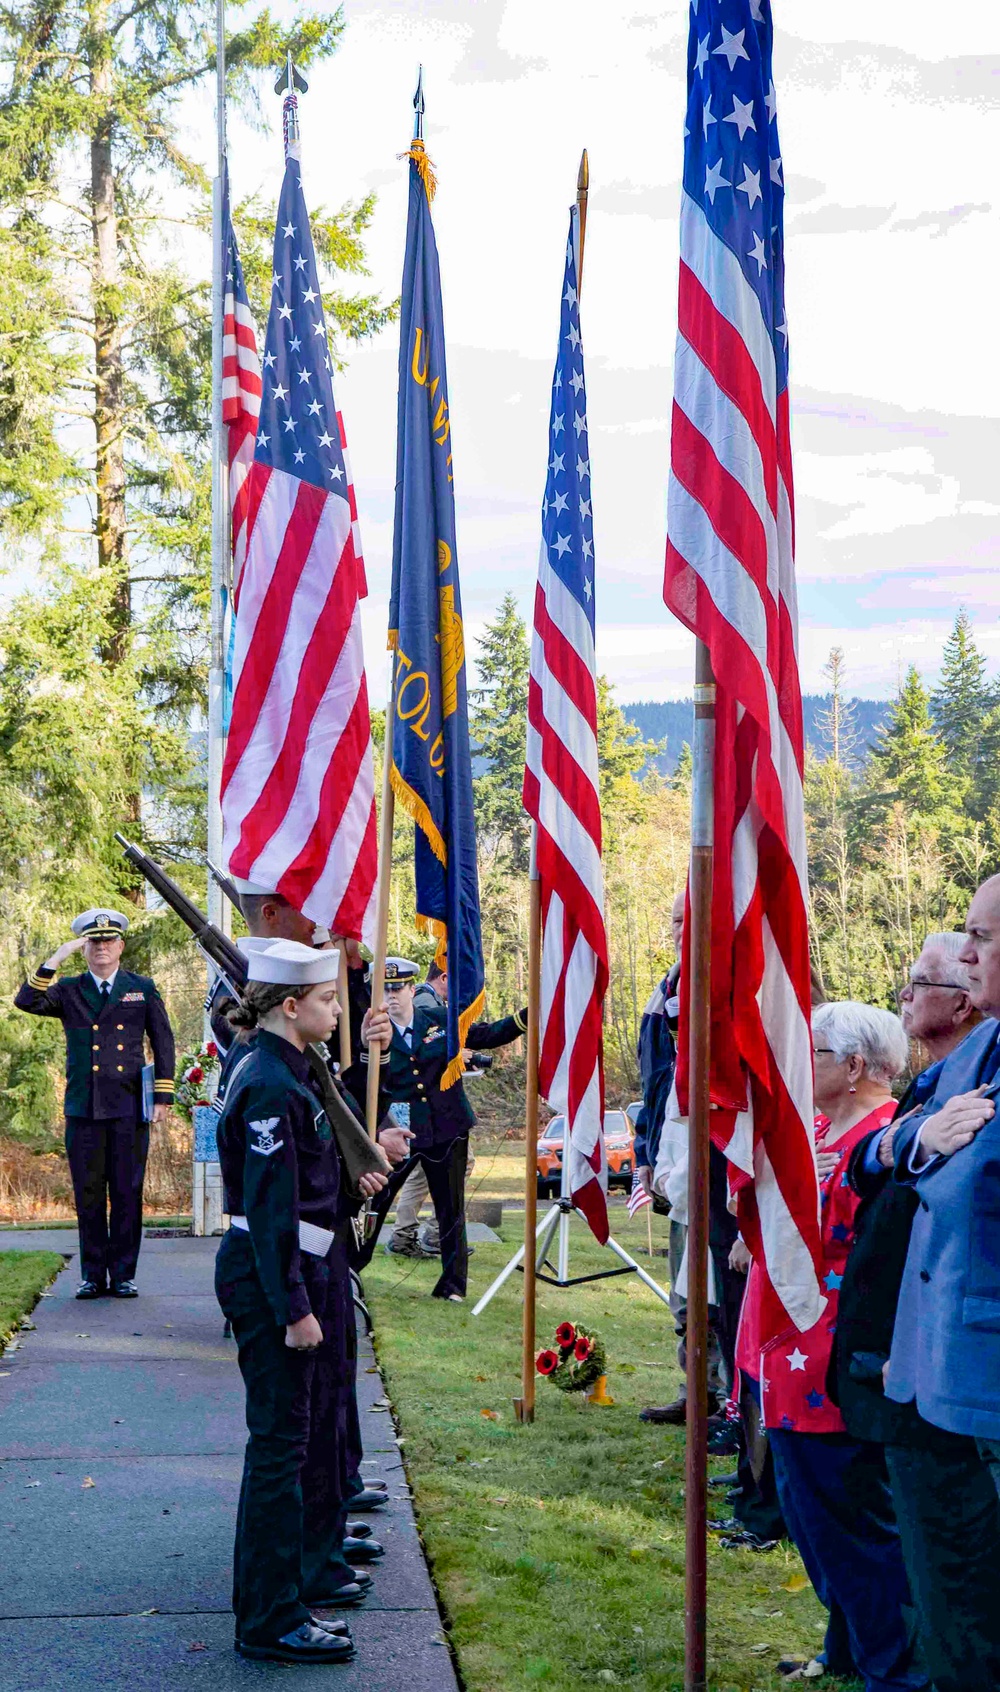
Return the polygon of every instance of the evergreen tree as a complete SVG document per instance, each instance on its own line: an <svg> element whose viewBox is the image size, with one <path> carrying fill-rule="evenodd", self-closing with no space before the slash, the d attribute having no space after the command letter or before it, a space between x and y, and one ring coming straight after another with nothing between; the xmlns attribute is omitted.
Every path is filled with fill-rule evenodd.
<svg viewBox="0 0 1000 1692"><path fill-rule="evenodd" d="M507 592L493 621L487 624L479 643L476 662L480 685L470 691L470 732L477 758L486 766L474 780L476 819L481 845L513 872L523 875L529 867L530 825L521 801L525 757L530 653L525 622L519 614L514 594Z"/></svg>
<svg viewBox="0 0 1000 1692"><path fill-rule="evenodd" d="M945 746L935 730L930 711L929 698L915 667L911 666L870 755L870 777L875 802L901 802L910 815L928 818L947 809L954 796L954 783L948 784Z"/></svg>
<svg viewBox="0 0 1000 1692"><path fill-rule="evenodd" d="M214 71L214 28L209 9L166 0L61 0L58 6L13 0L0 14L0 260L4 261L5 298L0 304L0 535L31 536L45 555L76 568L96 568L108 585L100 645L93 656L129 670L147 705L173 718L183 736L193 704L203 697L209 545L210 295L206 244L204 279L193 282L177 259L176 224L208 232L208 182L186 149L179 102ZM282 28L266 8L227 42L230 89L236 100L252 98L256 72L272 73L289 49L303 65L335 49L343 27L340 15L303 15ZM319 219L319 252L350 270L364 268L360 234L372 210L368 201L332 220ZM148 735L130 742L131 772L121 798L130 827L139 826L139 795L149 777ZM324 299L330 317L352 335L377 325L381 315L373 302ZM247 245L258 235L251 207ZM91 523L79 521L83 493Z"/></svg>
<svg viewBox="0 0 1000 1692"><path fill-rule="evenodd" d="M940 682L931 699L935 725L947 751L951 772L962 776L973 777L978 759L984 718L992 703L991 692L986 679L986 660L976 646L968 612L963 608L958 611L952 632L944 647Z"/></svg>
<svg viewBox="0 0 1000 1692"><path fill-rule="evenodd" d="M690 742L684 741L675 768L669 782L670 789L690 797L693 783L693 756Z"/></svg>

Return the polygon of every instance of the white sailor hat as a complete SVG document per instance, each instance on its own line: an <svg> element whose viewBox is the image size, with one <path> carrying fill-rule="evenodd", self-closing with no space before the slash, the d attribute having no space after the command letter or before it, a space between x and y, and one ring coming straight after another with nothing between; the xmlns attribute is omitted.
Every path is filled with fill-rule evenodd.
<svg viewBox="0 0 1000 1692"><path fill-rule="evenodd" d="M419 973L419 965L412 961L404 958L392 956L386 957L384 979L387 984L394 983L403 983L415 981ZM366 979L372 980L373 965L368 968Z"/></svg>
<svg viewBox="0 0 1000 1692"><path fill-rule="evenodd" d="M129 927L129 918L121 912L105 907L94 907L80 915L70 924L74 936L90 939L124 939Z"/></svg>
<svg viewBox="0 0 1000 1692"><path fill-rule="evenodd" d="M248 957L248 981L293 986L312 986L336 980L339 967L339 951L312 948L291 940L277 939L258 949L247 951L247 941L238 942Z"/></svg>
<svg viewBox="0 0 1000 1692"><path fill-rule="evenodd" d="M232 876L233 884L239 894L261 897L275 897L276 889L271 885L238 877Z"/></svg>
<svg viewBox="0 0 1000 1692"><path fill-rule="evenodd" d="M238 939L237 946L244 956L248 958L253 954L265 951L279 943L279 937L266 937L244 936Z"/></svg>

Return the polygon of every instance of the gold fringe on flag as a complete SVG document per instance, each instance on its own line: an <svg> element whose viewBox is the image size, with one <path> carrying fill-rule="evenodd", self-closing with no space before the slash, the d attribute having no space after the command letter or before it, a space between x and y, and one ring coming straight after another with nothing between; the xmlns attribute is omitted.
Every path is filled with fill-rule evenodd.
<svg viewBox="0 0 1000 1692"><path fill-rule="evenodd" d="M405 158L416 165L429 202L433 201L437 186L437 179L433 165L425 151L423 140L415 137L408 152L399 155L400 159Z"/></svg>
<svg viewBox="0 0 1000 1692"><path fill-rule="evenodd" d="M390 782L397 801L423 832L434 854L443 866L447 866L447 849L442 836L436 825L424 800L408 785L393 762L390 769Z"/></svg>

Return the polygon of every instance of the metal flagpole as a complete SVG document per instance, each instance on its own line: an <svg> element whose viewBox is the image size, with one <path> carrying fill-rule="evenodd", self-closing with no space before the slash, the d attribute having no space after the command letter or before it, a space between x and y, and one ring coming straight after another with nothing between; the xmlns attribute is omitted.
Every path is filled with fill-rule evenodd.
<svg viewBox="0 0 1000 1692"><path fill-rule="evenodd" d="M216 92L217 168L213 186L212 213L212 539L207 744L207 856L216 863L222 860L221 780L224 749L223 714L224 698L224 589L228 585L230 550L228 495L228 458L222 414L222 390L224 315L223 194L226 153L225 68L225 0L216 0ZM197 1142L192 1146L192 1223L194 1234L211 1234L223 1226L221 1175L214 1154L206 1160ZM207 915L224 934L232 933L228 903L210 871L207 880ZM207 985L211 988L218 972L209 964ZM204 1039L211 1039L210 1020L206 1011Z"/></svg>
<svg viewBox="0 0 1000 1692"><path fill-rule="evenodd" d="M224 283L223 268L223 193L226 159L225 62L225 0L216 0L216 88L217 170L213 186L212 353L212 529L210 659L208 694L208 733L207 766L208 785L207 830L208 857L215 863L222 863L221 777L224 746L223 723L224 677L224 636L223 595L228 584L230 547L228 497L228 467L222 411ZM227 903L212 873L208 873L207 910L210 920L228 934L230 925Z"/></svg>
<svg viewBox="0 0 1000 1692"><path fill-rule="evenodd" d="M685 1576L685 1692L705 1692L707 1652L707 1341L708 1334L710 1053L712 904L714 843L715 684L708 647L699 641L696 650L690 873L689 884L691 935L686 951L690 966L689 1001L689 1142L686 1456L685 1491L686 1541Z"/></svg>

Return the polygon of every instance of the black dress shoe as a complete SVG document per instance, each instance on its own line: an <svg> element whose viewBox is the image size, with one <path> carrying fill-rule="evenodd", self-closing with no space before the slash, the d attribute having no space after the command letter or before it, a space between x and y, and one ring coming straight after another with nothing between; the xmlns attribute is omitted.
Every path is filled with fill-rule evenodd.
<svg viewBox="0 0 1000 1692"><path fill-rule="evenodd" d="M110 1288L111 1296L118 1298L129 1299L139 1297L138 1288L133 1280L113 1281Z"/></svg>
<svg viewBox="0 0 1000 1692"><path fill-rule="evenodd" d="M372 1528L369 1523L360 1521L348 1521L345 1530L345 1536L348 1538L360 1539L368 1537L372 1534Z"/></svg>
<svg viewBox="0 0 1000 1692"><path fill-rule="evenodd" d="M370 1487L366 1487L359 1493L353 1495L349 1502L350 1508L354 1510L369 1511L386 1505L389 1501L387 1492Z"/></svg>
<svg viewBox="0 0 1000 1692"><path fill-rule="evenodd" d="M708 1483L709 1488L726 1488L735 1492L738 1497L740 1493L738 1473L709 1476Z"/></svg>
<svg viewBox="0 0 1000 1692"><path fill-rule="evenodd" d="M312 1621L314 1625L333 1635L340 1637L351 1638L350 1632L347 1622L343 1620L329 1618L325 1620L319 1617L313 1616Z"/></svg>
<svg viewBox="0 0 1000 1692"><path fill-rule="evenodd" d="M353 1581L332 1589L329 1593L313 1594L302 1594L303 1602L309 1606L324 1609L331 1608L356 1607L363 1602L371 1583L370 1578L363 1584L359 1581Z"/></svg>
<svg viewBox="0 0 1000 1692"><path fill-rule="evenodd" d="M251 1644L241 1641L236 1644L236 1651L245 1658L293 1663L327 1663L346 1662L354 1656L354 1646L350 1638L335 1635L310 1620L273 1643Z"/></svg>
<svg viewBox="0 0 1000 1692"><path fill-rule="evenodd" d="M106 1291L105 1286L91 1279L84 1279L81 1283L75 1296L78 1300L90 1300L104 1296Z"/></svg>
<svg viewBox="0 0 1000 1692"><path fill-rule="evenodd" d="M363 1564L376 1561L385 1555L384 1547L373 1538L368 1537L359 1539L345 1537L342 1549L342 1555L350 1564Z"/></svg>

